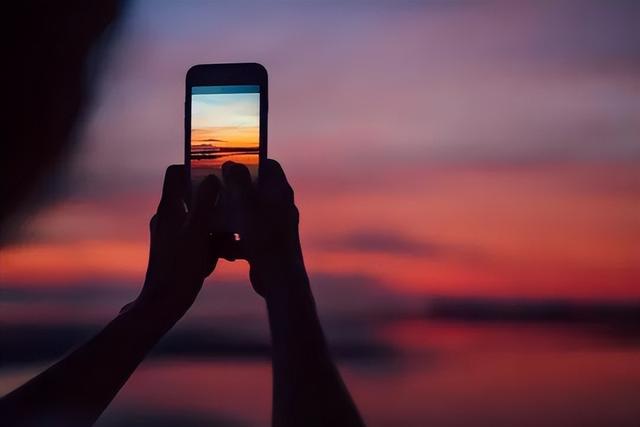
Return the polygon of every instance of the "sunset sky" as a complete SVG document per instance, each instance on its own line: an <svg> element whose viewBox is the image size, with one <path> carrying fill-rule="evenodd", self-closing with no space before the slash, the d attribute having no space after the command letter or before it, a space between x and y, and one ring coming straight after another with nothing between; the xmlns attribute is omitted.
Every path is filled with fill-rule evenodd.
<svg viewBox="0 0 640 427"><path fill-rule="evenodd" d="M207 144L222 147L257 147L259 139L259 119L260 115L259 86L248 87L244 86L223 86L228 91L242 90L246 92L226 93L206 93L207 89L194 88L192 92L191 109L192 118L191 123L191 140L192 146ZM209 88L209 92L217 89Z"/></svg>
<svg viewBox="0 0 640 427"><path fill-rule="evenodd" d="M481 2L444 2L345 2L337 9L317 4L225 3L132 2L101 68L86 119L79 124L77 149L47 203L26 223L20 239L0 252L0 288L33 292L114 288L135 291L143 281L148 251L148 222L158 203L165 166L183 161L183 104L185 72L195 63L260 62L269 70L269 156L281 162L295 190L306 262L313 276L331 277L340 283L355 283L358 299L380 289L394 295L475 295L495 297L559 297L573 299L640 299L640 45L637 21L624 2ZM246 264L221 262L209 283L246 280ZM232 104L243 115L245 103Z"/></svg>
<svg viewBox="0 0 640 427"><path fill-rule="evenodd" d="M295 192L304 257L325 336L348 389L369 426L497 427L636 426L640 415L640 326L640 1L539 0L213 1L140 0L128 2L100 63L95 63L90 101L73 135L78 139L58 175L49 174L37 211L26 220L16 239L0 249L0 395L14 389L100 330L137 296L147 269L149 221L159 202L166 166L183 162L185 75L195 63L259 62L269 73L268 155L281 163ZM268 317L264 301L249 286L247 263L220 261L190 310L147 357L95 426L148 425L217 425L268 426L272 407L272 374ZM257 141L258 94L194 98L194 139ZM29 99L34 127L45 118L38 99Z"/></svg>

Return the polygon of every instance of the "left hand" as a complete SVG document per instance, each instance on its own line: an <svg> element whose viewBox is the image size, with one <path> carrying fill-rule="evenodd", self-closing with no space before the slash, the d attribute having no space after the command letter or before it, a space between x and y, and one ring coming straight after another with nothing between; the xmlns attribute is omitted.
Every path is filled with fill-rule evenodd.
<svg viewBox="0 0 640 427"><path fill-rule="evenodd" d="M151 239L149 261L144 286L139 296L133 304L137 307L143 307L174 321L179 320L193 303L202 286L204 279L211 274L217 264L217 256L213 248L208 227L210 218L215 214L217 200L221 185L218 179L211 174L200 185L197 191L192 211L187 212L185 203L186 189L186 179L184 165L171 165L166 171L161 200L156 213L150 221L150 229Z"/></svg>

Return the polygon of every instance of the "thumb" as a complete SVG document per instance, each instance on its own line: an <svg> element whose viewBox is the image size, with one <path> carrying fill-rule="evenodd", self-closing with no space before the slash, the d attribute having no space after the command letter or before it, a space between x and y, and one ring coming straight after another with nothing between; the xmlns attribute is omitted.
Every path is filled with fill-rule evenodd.
<svg viewBox="0 0 640 427"><path fill-rule="evenodd" d="M214 215L217 207L221 184L218 178L213 175L208 175L198 187L194 203L194 207L190 215L189 226L190 231L199 236L208 236L208 228L211 219Z"/></svg>

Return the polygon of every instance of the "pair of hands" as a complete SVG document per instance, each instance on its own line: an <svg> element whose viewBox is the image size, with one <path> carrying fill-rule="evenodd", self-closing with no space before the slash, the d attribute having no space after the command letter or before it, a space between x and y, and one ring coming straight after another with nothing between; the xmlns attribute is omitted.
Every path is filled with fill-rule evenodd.
<svg viewBox="0 0 640 427"><path fill-rule="evenodd" d="M191 211L186 210L185 168L181 165L172 165L166 171L161 200L156 213L150 221L151 242L148 268L142 292L133 304L148 308L173 320L179 319L193 303L202 286L204 279L212 273L221 254L228 253L231 245L235 257L249 261L251 282L257 293L268 299L274 291L274 281L268 279L282 269L303 267L298 231L298 212L294 204L293 192L280 165L274 160L268 159L262 163L258 185L253 183L248 170L244 165L227 161L222 168L223 183L214 175L208 176L197 189ZM220 198L224 198L227 215L232 217L234 227L242 237L236 242L224 236L211 235L209 228L210 219L219 213Z"/></svg>

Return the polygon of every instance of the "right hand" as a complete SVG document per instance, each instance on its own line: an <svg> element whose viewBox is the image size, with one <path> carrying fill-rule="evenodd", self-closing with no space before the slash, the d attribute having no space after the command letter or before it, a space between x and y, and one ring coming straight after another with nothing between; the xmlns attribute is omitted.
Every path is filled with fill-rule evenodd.
<svg viewBox="0 0 640 427"><path fill-rule="evenodd" d="M222 167L224 191L227 195L225 209L229 209L233 218L233 227L239 234L241 239L238 243L238 258L246 259L250 266L250 276L252 285L257 293L266 298L275 290L273 286L285 286L286 280L273 280L284 279L283 275L294 274L304 271L303 261L298 232L299 214L294 202L294 194L279 163L271 159L266 159L261 166L258 185L253 184L247 166L233 162L226 162Z"/></svg>

